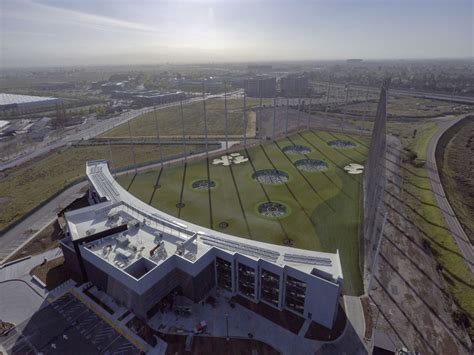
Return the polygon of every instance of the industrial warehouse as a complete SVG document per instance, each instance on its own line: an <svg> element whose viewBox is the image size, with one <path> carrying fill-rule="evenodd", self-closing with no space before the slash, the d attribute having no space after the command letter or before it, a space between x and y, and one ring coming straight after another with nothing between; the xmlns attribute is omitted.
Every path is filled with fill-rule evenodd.
<svg viewBox="0 0 474 355"><path fill-rule="evenodd" d="M5 93L0 93L0 111L7 111L14 110L17 112L24 113L33 111L40 108L46 108L50 107L53 108L57 105L62 104L63 100L58 98L48 97L34 96L24 95L20 95Z"/></svg>
<svg viewBox="0 0 474 355"><path fill-rule="evenodd" d="M216 287L232 295L240 295L255 303L262 302L279 310L284 309L329 328L333 326L337 314L339 297L343 278L339 254L317 252L269 244L228 235L177 219L150 206L133 196L118 184L111 175L106 161L88 161L86 168L88 178L92 186L90 197L96 204L64 214L68 232L60 244L68 267L82 274L83 278L91 282L140 317L149 319L154 306L170 293L178 289L188 298L196 302L201 300Z"/></svg>

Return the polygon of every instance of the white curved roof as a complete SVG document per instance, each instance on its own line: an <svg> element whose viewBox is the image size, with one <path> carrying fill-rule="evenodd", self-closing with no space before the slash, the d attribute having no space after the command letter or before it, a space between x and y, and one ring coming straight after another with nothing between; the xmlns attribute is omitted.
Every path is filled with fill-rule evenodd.
<svg viewBox="0 0 474 355"><path fill-rule="evenodd" d="M68 221L73 239L85 237L85 232L92 229L96 233L101 230L99 219L93 217L102 214L105 221L111 210L116 214L122 208L131 216L141 222L145 221L148 229L158 224L173 230L175 237L166 239L166 243L177 245L184 242L194 236L197 247L194 253L196 259L203 255L212 247L217 248L233 253L238 253L256 260L261 259L282 266L287 265L305 272L310 273L315 269L320 271L336 280L342 280L342 271L340 263L339 253L329 253L306 250L260 242L223 233L190 223L163 212L143 202L131 194L118 184L112 176L106 160L87 161L86 166L87 175L94 188L101 198L108 200L108 202L79 210L68 213ZM153 233L148 230L143 233ZM102 228L106 229L104 222ZM170 250L172 254L175 250Z"/></svg>

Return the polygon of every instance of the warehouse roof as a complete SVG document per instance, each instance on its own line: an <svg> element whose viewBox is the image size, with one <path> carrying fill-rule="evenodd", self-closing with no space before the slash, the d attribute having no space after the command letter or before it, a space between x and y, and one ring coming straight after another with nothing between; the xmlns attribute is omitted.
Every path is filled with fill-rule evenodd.
<svg viewBox="0 0 474 355"><path fill-rule="evenodd" d="M52 100L58 100L57 98L51 97L30 96L28 95L21 95L5 93L0 93L0 106L6 105L21 104L37 102L49 101Z"/></svg>

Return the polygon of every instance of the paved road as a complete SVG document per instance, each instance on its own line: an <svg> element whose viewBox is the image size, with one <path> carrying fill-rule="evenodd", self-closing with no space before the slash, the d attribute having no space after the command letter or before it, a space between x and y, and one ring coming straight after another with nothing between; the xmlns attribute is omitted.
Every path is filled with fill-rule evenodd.
<svg viewBox="0 0 474 355"><path fill-rule="evenodd" d="M30 215L14 227L2 235L0 235L0 264L4 259L21 246L26 243L57 217L57 213L83 194L79 191L88 185L88 180L77 184L67 189ZM162 163L154 163L137 169L138 173L152 168L159 167ZM219 142L221 146L220 148L210 151L209 154L213 154L225 151L225 142ZM185 158L183 157L163 162L167 165L181 161ZM186 157L189 159L191 158L204 157L207 152L203 152ZM113 175L116 176L134 172L134 168L127 170ZM239 141L228 141L229 148L239 143Z"/></svg>
<svg viewBox="0 0 474 355"><path fill-rule="evenodd" d="M153 107L149 107L123 113L113 118L100 121L96 124L84 129L79 126L73 133L70 132L66 135L54 141L45 141L35 146L33 150L28 152L25 154L0 164L0 171L7 169L12 168L50 151L75 142L91 138L99 135L119 125L127 122L147 112L153 111ZM157 110L179 105L179 101L155 107ZM188 103L202 100L202 98L193 98L183 101L183 103ZM207 99L214 97L208 96Z"/></svg>
<svg viewBox="0 0 474 355"><path fill-rule="evenodd" d="M463 116L455 119L439 121L437 131L431 138L428 145L427 154L428 175L430 179L436 202L442 213L447 226L451 232L465 259L472 273L474 273L474 253L473 248L466 234L462 228L457 218L446 197L439 175L435 157L436 147L440 138L444 132L465 117Z"/></svg>
<svg viewBox="0 0 474 355"><path fill-rule="evenodd" d="M420 91L397 89L390 89L390 94L392 95L409 96L430 99L437 100L450 101L462 104L474 104L474 97L455 95L446 94L440 93L433 93ZM357 89L363 91L369 90L372 93L377 93L381 92L379 87L370 87L359 85L349 85L351 90ZM340 89L344 89L347 84L331 83L331 88L337 87ZM327 88L327 82L323 83L317 83Z"/></svg>

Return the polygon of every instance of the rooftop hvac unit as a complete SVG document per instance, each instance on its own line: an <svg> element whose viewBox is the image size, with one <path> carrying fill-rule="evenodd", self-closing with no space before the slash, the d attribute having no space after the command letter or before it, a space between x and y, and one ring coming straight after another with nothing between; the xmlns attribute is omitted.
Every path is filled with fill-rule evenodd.
<svg viewBox="0 0 474 355"><path fill-rule="evenodd" d="M86 231L86 236L89 236L95 233L95 228L91 228L87 230Z"/></svg>
<svg viewBox="0 0 474 355"><path fill-rule="evenodd" d="M137 228L140 226L140 222L138 220L134 219L133 219L131 220L127 223L127 225L128 229Z"/></svg>
<svg viewBox="0 0 474 355"><path fill-rule="evenodd" d="M127 235L122 234L116 238L117 246L122 247L127 247L130 242L126 236Z"/></svg>

